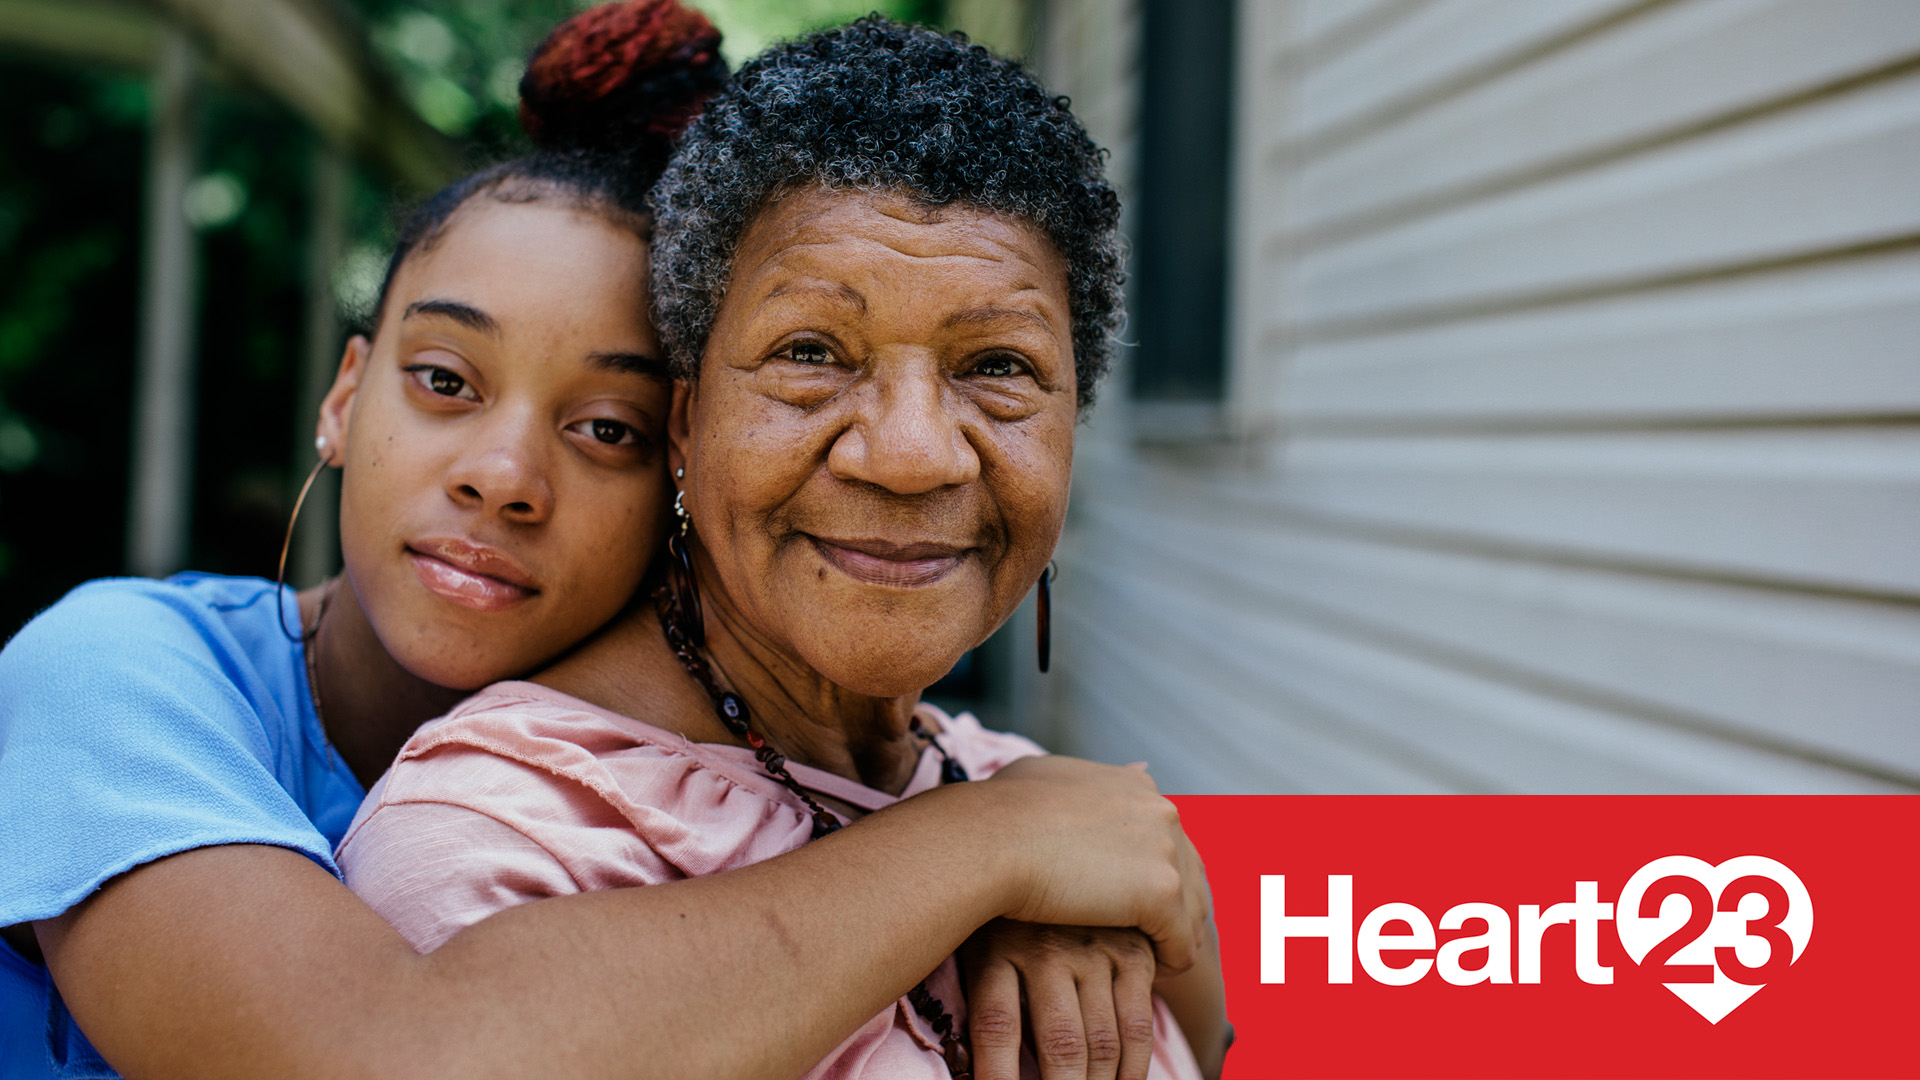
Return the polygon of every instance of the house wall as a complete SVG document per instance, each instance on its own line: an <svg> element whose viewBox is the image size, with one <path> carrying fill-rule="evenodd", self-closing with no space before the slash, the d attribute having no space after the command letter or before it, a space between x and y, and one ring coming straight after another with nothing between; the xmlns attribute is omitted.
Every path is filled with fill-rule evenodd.
<svg viewBox="0 0 1920 1080"><path fill-rule="evenodd" d="M1188 792L1858 792L1920 790L1920 4L1898 0L1245 0L1239 4L1229 393L1211 424L1170 425L1114 388L1083 436L1055 603L1055 675L1024 677L1030 728L1063 750L1116 761L1150 760L1164 788ZM1041 68L1110 147L1123 187L1135 159L1136 1L1056 0L1043 6Z"/></svg>

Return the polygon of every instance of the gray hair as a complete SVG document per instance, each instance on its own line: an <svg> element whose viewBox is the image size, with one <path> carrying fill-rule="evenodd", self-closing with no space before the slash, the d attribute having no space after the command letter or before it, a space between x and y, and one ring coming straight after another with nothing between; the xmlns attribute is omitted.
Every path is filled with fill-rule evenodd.
<svg viewBox="0 0 1920 1080"><path fill-rule="evenodd" d="M757 214L787 193L813 186L898 191L929 205L959 204L1024 221L1046 236L1066 260L1079 405L1089 405L1109 362L1123 312L1119 198L1103 175L1104 156L1069 110L1067 98L1050 96L1028 71L964 39L870 15L853 24L774 47L744 66L690 128L650 198L654 216L652 259L656 323L676 376L695 378L730 278L737 244Z"/></svg>

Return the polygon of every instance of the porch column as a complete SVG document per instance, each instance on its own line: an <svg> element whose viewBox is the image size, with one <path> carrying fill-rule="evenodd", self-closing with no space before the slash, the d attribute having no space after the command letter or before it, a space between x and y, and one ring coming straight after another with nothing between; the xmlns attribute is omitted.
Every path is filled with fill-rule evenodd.
<svg viewBox="0 0 1920 1080"><path fill-rule="evenodd" d="M315 422L321 402L332 383L341 355L341 330L333 287L333 274L340 258L345 234L350 173L347 157L331 143L323 140L316 147L312 167L312 211L308 254L305 332L293 454L295 484L301 483L317 459L313 447ZM314 485L301 512L289 559L288 582L302 588L316 583L338 569L338 470L328 469Z"/></svg>
<svg viewBox="0 0 1920 1080"><path fill-rule="evenodd" d="M162 576L185 568L190 538L195 400L195 313L199 271L196 239L184 211L185 192L195 170L199 63L193 44L177 27L163 30L152 86L151 114L152 134L146 183L146 236L141 279L142 301L136 397L134 404L126 565L134 575Z"/></svg>

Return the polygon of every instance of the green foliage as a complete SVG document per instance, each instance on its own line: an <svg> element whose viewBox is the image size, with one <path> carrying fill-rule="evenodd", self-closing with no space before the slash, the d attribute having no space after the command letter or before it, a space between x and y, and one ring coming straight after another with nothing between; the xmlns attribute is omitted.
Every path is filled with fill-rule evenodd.
<svg viewBox="0 0 1920 1080"><path fill-rule="evenodd" d="M305 354L306 267L311 220L310 171L317 142L278 105L255 95L230 91L212 94L204 112L199 184L224 180L237 186L242 209L233 217L204 219L199 230L202 258L198 354L200 364L191 564L195 569L272 576L296 477L310 460L312 417L296 416L297 388Z"/></svg>
<svg viewBox="0 0 1920 1080"><path fill-rule="evenodd" d="M723 52L736 67L772 43L850 21L873 10L900 20L930 23L938 21L938 3L928 0L725 0L701 0L697 4L724 34Z"/></svg>
<svg viewBox="0 0 1920 1080"><path fill-rule="evenodd" d="M145 94L142 83L121 77L11 61L0 65L0 92L11 104L12 120L0 128L0 637L79 580L119 570L123 542L130 394L137 294L137 247Z"/></svg>
<svg viewBox="0 0 1920 1080"><path fill-rule="evenodd" d="M13 268L20 278L0 313L0 379L25 372L69 326L74 314L74 303L86 282L111 267L122 251L121 238L104 222L81 222L71 234L22 252L21 261Z"/></svg>
<svg viewBox="0 0 1920 1080"><path fill-rule="evenodd" d="M518 85L528 55L559 22L595 4L589 0L351 0L368 25L370 38L405 94L423 116L467 147L466 160L475 165L524 153L528 147L517 121ZM775 41L847 21L874 10L900 19L938 23L942 7L940 0L695 0L725 36L723 51L735 66ZM364 318L383 275L399 200L375 178L356 206L353 239L333 278L337 300L351 322Z"/></svg>
<svg viewBox="0 0 1920 1080"><path fill-rule="evenodd" d="M9 122L0 126L0 639L80 580L122 572L137 343L148 103L145 78L9 53L0 55L0 93L9 103ZM184 207L201 243L198 401L191 566L215 572L271 574L295 483L312 460L302 447L313 420L294 413L302 351L313 134L283 108L246 86L216 83L207 89L200 163ZM466 144L475 163L517 153L526 147L516 120L517 85L526 56L554 25L587 5L581 0L351 0L397 84L428 120ZM735 63L772 41L879 10L899 18L935 22L938 0L706 0ZM386 179L364 171L356 177L348 255L333 276L336 296L363 300L379 282L398 202Z"/></svg>
<svg viewBox="0 0 1920 1080"><path fill-rule="evenodd" d="M0 89L14 105L16 122L0 127L0 553L0 637L80 580L122 572L137 345L147 143L145 84L136 77L9 57L0 63ZM201 255L192 566L215 571L271 574L286 510L287 473L296 443L295 388L305 329L302 325L312 137L279 106L252 94L215 86L202 106L200 160L184 208L196 226Z"/></svg>
<svg viewBox="0 0 1920 1080"><path fill-rule="evenodd" d="M517 121L518 85L528 54L556 24L591 4L568 0L359 0L355 3L369 23L374 46L396 75L404 92L424 118L445 133L474 142L484 150L499 153L519 145Z"/></svg>
<svg viewBox="0 0 1920 1080"><path fill-rule="evenodd" d="M476 142L482 149L498 153L517 145L517 86L527 57L543 37L564 18L593 5L587 0L355 0L370 24L375 48L398 76L404 91L422 116L446 134ZM896 18L932 23L939 16L938 0L701 0L693 5L704 11L725 36L723 53L736 66L774 41L845 22L875 10Z"/></svg>

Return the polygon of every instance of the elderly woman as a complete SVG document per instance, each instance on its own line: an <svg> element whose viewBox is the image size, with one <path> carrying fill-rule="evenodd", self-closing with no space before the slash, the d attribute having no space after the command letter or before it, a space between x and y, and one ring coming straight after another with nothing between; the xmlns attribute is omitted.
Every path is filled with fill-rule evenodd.
<svg viewBox="0 0 1920 1080"><path fill-rule="evenodd" d="M945 784L1048 767L1032 744L920 704L919 693L1004 622L1048 566L1066 511L1075 425L1106 365L1119 308L1118 200L1101 175L1100 154L1065 107L1020 69L959 40L874 19L775 49L747 66L693 126L655 194L654 275L660 332L680 376L668 425L679 524L655 604L633 613L531 682L495 685L416 734L367 804L339 852L349 883L423 950L496 909L540 896L695 877L758 862L830 834L867 813ZM885 958L900 972L894 1005L857 1000L792 1058L821 1076L939 1076L969 1073L961 976L950 956L971 927L1036 908L982 886L927 893L915 905L955 912L959 933L931 934L913 953ZM1122 1043L1078 1069L1108 1076L1215 1074L1226 1046L1217 955L1210 938L1198 963L1159 975L1148 1004L1145 969L1126 960L1135 932L1087 930L1082 938L1112 943L1113 969L1082 984L1087 1006ZM934 865L994 843L994 823L982 821L980 835L954 837L954 851L900 850L905 865ZM766 917L886 920L904 913L819 910L796 905ZM781 956L742 956L715 940L713 963L776 969ZM1019 976L988 956L968 964L971 983ZM978 1062L980 1075L1012 1075L1010 1047ZM787 1063L760 1061L745 1071L780 1074ZM1029 998L1079 991L1029 985Z"/></svg>

